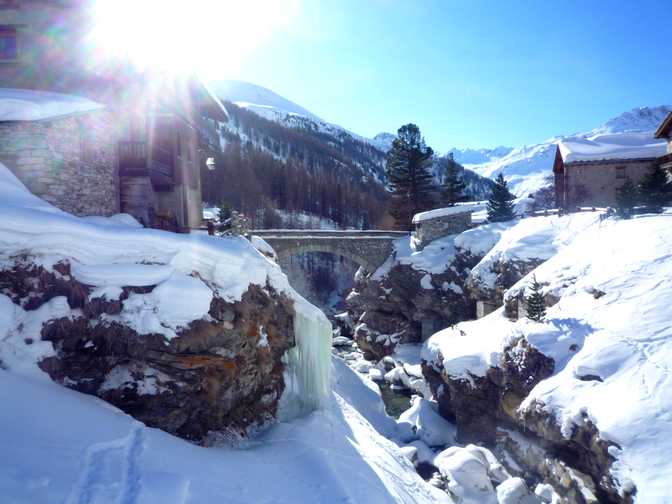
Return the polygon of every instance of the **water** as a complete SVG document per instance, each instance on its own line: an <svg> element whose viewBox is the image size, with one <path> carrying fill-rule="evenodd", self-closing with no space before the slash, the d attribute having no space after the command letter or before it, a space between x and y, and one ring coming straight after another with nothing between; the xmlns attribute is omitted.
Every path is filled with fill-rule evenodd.
<svg viewBox="0 0 672 504"><path fill-rule="evenodd" d="M405 411L410 408L411 404L410 397L410 390L401 390L394 388L386 382L380 382L378 385L380 389L382 399L384 403L386 413L390 416L396 419Z"/></svg>

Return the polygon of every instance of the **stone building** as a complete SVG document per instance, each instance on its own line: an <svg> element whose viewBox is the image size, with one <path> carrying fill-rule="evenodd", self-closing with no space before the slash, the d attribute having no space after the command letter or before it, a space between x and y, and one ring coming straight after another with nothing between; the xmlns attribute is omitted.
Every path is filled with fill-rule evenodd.
<svg viewBox="0 0 672 504"><path fill-rule="evenodd" d="M564 140L558 144L553 168L557 206L570 211L580 206L602 207L615 206L617 190L628 178L637 185L652 167L660 163L660 159L666 152L666 144L655 138L649 133L634 132L628 133L597 135L591 138L577 137Z"/></svg>
<svg viewBox="0 0 672 504"><path fill-rule="evenodd" d="M658 128L655 134L655 138L666 140L667 144L666 153L659 158L659 162L662 167L672 174L672 112L670 112Z"/></svg>
<svg viewBox="0 0 672 504"><path fill-rule="evenodd" d="M448 235L460 233L468 229L472 226L472 213L476 206L472 204L461 204L451 207L441 208L420 213L415 215L412 220L413 228L413 242L419 251L432 241Z"/></svg>
<svg viewBox="0 0 672 504"><path fill-rule="evenodd" d="M87 38L93 24L93 2L85 0L0 0L0 85L13 89L0 90L0 96L19 89L54 92L83 97L104 105L104 111L45 121L2 123L4 133L0 161L9 166L30 188L65 210L80 214L124 212L129 213L148 226L181 231L201 227L201 165L219 149L218 123L228 120L224 107L199 79L193 77L171 78L145 71L141 73L125 61L104 56ZM19 151L31 135L45 156L28 156ZM79 200L76 204L64 201L64 186ZM107 173L101 186L96 182L102 172ZM79 155L74 147L78 137L79 130ZM102 154L91 160L93 150ZM53 143L62 136L58 149ZM51 158L44 149L52 151Z"/></svg>
<svg viewBox="0 0 672 504"><path fill-rule="evenodd" d="M6 166L37 196L74 215L110 215L119 212L117 164L117 148L114 134L114 116L99 104L73 96L22 90L0 90L0 161ZM12 110L7 109L11 102Z"/></svg>

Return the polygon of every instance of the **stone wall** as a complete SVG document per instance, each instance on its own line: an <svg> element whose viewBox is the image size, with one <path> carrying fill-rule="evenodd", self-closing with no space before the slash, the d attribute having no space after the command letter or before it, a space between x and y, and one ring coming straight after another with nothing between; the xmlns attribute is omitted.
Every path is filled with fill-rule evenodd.
<svg viewBox="0 0 672 504"><path fill-rule="evenodd" d="M75 215L110 215L119 212L116 139L113 116L110 112L103 110L84 114L67 116L51 120L22 122L0 122L0 159L26 186L31 192L61 209Z"/></svg>
<svg viewBox="0 0 672 504"><path fill-rule="evenodd" d="M425 220L415 224L414 236L418 247L422 248L432 241L445 236L463 232L471 227L471 212L461 212Z"/></svg>
<svg viewBox="0 0 672 504"><path fill-rule="evenodd" d="M566 163L565 168L565 185L567 205L570 209L574 206L594 206L599 207L614 206L616 202L616 189L623 185L627 178L631 179L633 183L638 184L653 165L654 160L614 160L613 162L587 163Z"/></svg>

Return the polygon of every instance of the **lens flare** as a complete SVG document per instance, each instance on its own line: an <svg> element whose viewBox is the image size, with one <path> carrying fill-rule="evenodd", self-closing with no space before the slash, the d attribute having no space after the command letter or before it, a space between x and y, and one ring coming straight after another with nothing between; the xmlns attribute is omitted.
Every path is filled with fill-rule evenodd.
<svg viewBox="0 0 672 504"><path fill-rule="evenodd" d="M94 43L100 50L114 57L126 59L142 69L151 69L178 74L195 72L205 76L222 76L226 74L234 74L244 60L257 48L268 41L274 32L288 28L290 20L298 13L300 0L193 0L186 2L175 0L97 0L94 9L94 28L91 35Z"/></svg>

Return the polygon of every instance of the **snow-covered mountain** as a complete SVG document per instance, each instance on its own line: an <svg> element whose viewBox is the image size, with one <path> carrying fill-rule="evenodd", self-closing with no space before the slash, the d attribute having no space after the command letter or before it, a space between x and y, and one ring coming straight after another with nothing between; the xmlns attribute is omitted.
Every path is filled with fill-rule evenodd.
<svg viewBox="0 0 672 504"><path fill-rule="evenodd" d="M217 81L212 84L212 89L218 97L233 102L241 108L245 108L271 120L282 120L287 115L297 115L312 119L317 122L327 123L306 109L268 89L261 86L241 81L231 80L224 81Z"/></svg>
<svg viewBox="0 0 672 504"><path fill-rule="evenodd" d="M623 135L623 143L630 143L632 134L650 134L652 139L655 130L672 108L669 104L656 107L644 107L633 109L607 121L602 125L588 132L554 137L538 144L520 147L504 152L507 148L496 148L492 152L502 149L503 155L498 157L495 153L489 161L470 163L464 158L460 159L456 154L455 159L466 167L485 177L493 178L502 171L513 192L518 196L524 196L545 186L549 185L557 142L575 139L587 139L593 141L598 141L608 135L611 136L610 143L616 143L618 139L614 139L612 135Z"/></svg>
<svg viewBox="0 0 672 504"><path fill-rule="evenodd" d="M224 126L225 141L235 138L244 143L249 142L257 148L283 162L292 157L315 166L315 159L334 158L341 165L347 166L353 174L384 183L385 152L381 151L371 140L355 134L340 126L327 122L306 109L266 88L242 81L218 81L211 84L211 88L220 99L229 104L232 120ZM250 113L270 123L252 120ZM287 129L300 134L301 138L289 135ZM281 126L286 129L280 130L272 124Z"/></svg>
<svg viewBox="0 0 672 504"><path fill-rule="evenodd" d="M264 87L242 81L228 80L211 83L211 87L220 99L233 104L240 109L252 112L258 116L288 128L300 130L312 135L320 142L326 143L329 148L337 147L348 157L352 157L352 165L360 169L365 176L384 184L386 180L384 170L386 155L397 135L386 132L379 133L372 139L358 135L343 127L326 121L297 104ZM233 120L226 128L229 132L271 154L281 158L285 157L284 151L292 150L290 145L285 149L277 145L277 139L269 139L267 133L260 135L251 134L249 125L241 124L234 109ZM504 155L511 149L506 147L500 147L493 149L453 149L457 163L481 163ZM482 198L489 190L489 184L476 174L468 171L464 175L468 190L474 198ZM442 179L442 172L438 155L434 170L438 184Z"/></svg>
<svg viewBox="0 0 672 504"><path fill-rule="evenodd" d="M500 146L493 149L484 148L480 149L476 149L466 148L462 149L458 148L453 148L448 151L459 164L466 165L480 164L493 161L505 156L511 152L513 148L504 146Z"/></svg>
<svg viewBox="0 0 672 504"><path fill-rule="evenodd" d="M379 149L384 152L388 152L392 146L392 144L396 137L394 134L386 132L381 132L374 136L370 141Z"/></svg>

